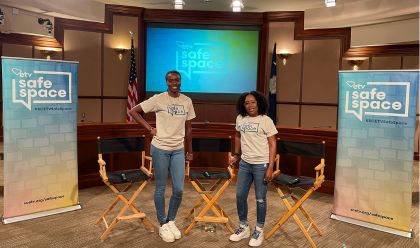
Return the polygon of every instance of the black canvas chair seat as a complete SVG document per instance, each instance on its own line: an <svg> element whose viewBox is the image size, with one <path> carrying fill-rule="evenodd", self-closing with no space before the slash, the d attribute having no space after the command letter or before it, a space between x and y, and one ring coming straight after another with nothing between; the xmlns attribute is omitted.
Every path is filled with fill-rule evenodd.
<svg viewBox="0 0 420 248"><path fill-rule="evenodd" d="M144 172L139 169L135 169L133 170L128 170L111 172L107 171L107 176L110 183L118 184L121 183L131 183L138 182L150 179L151 178L144 173Z"/></svg>
<svg viewBox="0 0 420 248"><path fill-rule="evenodd" d="M291 187L289 188L300 187L309 186L313 186L315 180L314 178L302 177L292 176L285 174L281 173L281 174L274 178L272 182L279 185L286 186Z"/></svg>
<svg viewBox="0 0 420 248"><path fill-rule="evenodd" d="M312 142L289 141L278 139L276 144L277 150L277 154L275 159L276 167L275 171L273 173L274 177L273 182L275 188L287 210L276 222L274 226L267 234L265 238L268 239L288 220L292 217L299 228L312 247L317 247L309 232L310 228L314 228L320 237L322 234L317 224L307 212L304 208L303 204L313 192L319 188L325 179L324 173L325 163L325 143L324 141L320 143ZM302 157L311 157L309 165L305 161L305 166L309 166L314 169L315 174L314 178L298 176L293 176L282 173L280 169L280 160L283 156L296 157L296 161L303 161ZM298 208L310 226L306 228L297 213ZM304 191L303 196L301 193L300 195L293 193L295 188L300 188ZM317 162L317 164L313 164L314 158ZM287 190L287 194L283 193L283 190Z"/></svg>
<svg viewBox="0 0 420 248"><path fill-rule="evenodd" d="M230 179L231 177L228 171L207 171L195 170L191 170L189 175L190 179Z"/></svg>
<svg viewBox="0 0 420 248"><path fill-rule="evenodd" d="M230 183L233 177L233 170L230 166L227 160L226 161L223 168L208 167L206 169L190 167L190 162L188 161L186 165L186 176L188 176L192 185L199 195L200 197L190 211L186 218L193 216L194 218L192 222L185 230L185 234L188 234L193 228L197 222L203 222L220 223L224 224L230 233L233 233L229 218L217 201L221 195ZM192 138L192 147L194 152L223 153L226 158L229 158L231 154L231 137L227 138ZM212 213L210 216L208 212Z"/></svg>
<svg viewBox="0 0 420 248"><path fill-rule="evenodd" d="M152 165L151 158L145 155L144 148L144 137L133 137L111 138L106 138L102 139L98 136L98 154L99 174L102 180L115 194L114 200L96 221L96 224L103 222L106 228L100 237L101 240L105 240L117 224L122 221L136 219L140 219L150 232L154 232L154 227L148 220L144 212L134 205L134 201L142 191L147 184L152 175ZM107 164L106 159L113 161L112 156L117 155L123 155L120 153L133 153L140 157L141 164L138 169L134 169L114 171L108 171L106 167ZM119 203L123 205L116 215L111 212ZM133 185L139 185L128 199L129 190ZM145 161L146 159L150 161L147 169ZM132 214L126 214L127 210L131 210ZM106 220L112 218L110 222ZM120 168L124 166L119 165Z"/></svg>

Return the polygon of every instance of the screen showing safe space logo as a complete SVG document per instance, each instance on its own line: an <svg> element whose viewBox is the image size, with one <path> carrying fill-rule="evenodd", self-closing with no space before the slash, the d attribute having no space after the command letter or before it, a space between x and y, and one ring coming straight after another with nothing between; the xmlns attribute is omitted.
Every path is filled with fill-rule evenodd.
<svg viewBox="0 0 420 248"><path fill-rule="evenodd" d="M13 67L11 70L13 76L11 80L12 86L12 95L13 103L21 104L31 111L33 104L41 104L64 103L71 103L71 72L48 71L34 70L28 71L23 68L17 67Z"/></svg>
<svg viewBox="0 0 420 248"><path fill-rule="evenodd" d="M345 81L345 112L353 115L362 122L364 116L384 116L388 117L391 116L408 117L410 94L410 82L367 82Z"/></svg>
<svg viewBox="0 0 420 248"><path fill-rule="evenodd" d="M167 87L164 81L166 73L171 70L176 70L180 72L182 79L182 91L194 93L224 93L235 94L256 89L259 52L259 30L242 30L238 28L226 29L209 29L194 27L189 28L171 27L158 27L152 26L147 28L146 43L146 92L159 92L166 91Z"/></svg>

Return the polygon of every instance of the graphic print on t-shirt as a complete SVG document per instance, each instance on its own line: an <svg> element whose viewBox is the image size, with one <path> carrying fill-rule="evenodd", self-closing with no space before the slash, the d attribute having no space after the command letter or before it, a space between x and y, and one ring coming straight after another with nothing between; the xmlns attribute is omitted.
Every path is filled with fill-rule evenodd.
<svg viewBox="0 0 420 248"><path fill-rule="evenodd" d="M169 114L174 115L185 115L186 113L183 105L178 105L174 104L172 105L168 105L167 108Z"/></svg>
<svg viewBox="0 0 420 248"><path fill-rule="evenodd" d="M240 131L247 132L258 132L259 123L254 123L250 122L248 123L244 123L239 126L240 130Z"/></svg>

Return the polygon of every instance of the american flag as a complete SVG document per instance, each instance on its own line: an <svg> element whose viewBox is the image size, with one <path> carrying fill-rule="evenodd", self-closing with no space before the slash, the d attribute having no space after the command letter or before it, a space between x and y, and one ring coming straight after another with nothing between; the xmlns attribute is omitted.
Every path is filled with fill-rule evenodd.
<svg viewBox="0 0 420 248"><path fill-rule="evenodd" d="M137 105L138 103L137 82L136 64L135 57L134 47L133 43L133 39L131 39L131 50L130 67L130 71L128 85L127 107L127 112L126 114L127 118L127 122L133 122L134 120L129 113L130 109Z"/></svg>

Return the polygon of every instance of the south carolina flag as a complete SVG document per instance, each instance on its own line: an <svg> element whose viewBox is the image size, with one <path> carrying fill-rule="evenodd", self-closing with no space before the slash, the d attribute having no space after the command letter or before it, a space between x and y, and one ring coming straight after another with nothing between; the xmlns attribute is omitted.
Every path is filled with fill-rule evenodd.
<svg viewBox="0 0 420 248"><path fill-rule="evenodd" d="M269 87L269 109L268 114L269 116L273 121L275 125L277 123L276 118L276 42L274 45L272 57L271 69Z"/></svg>

